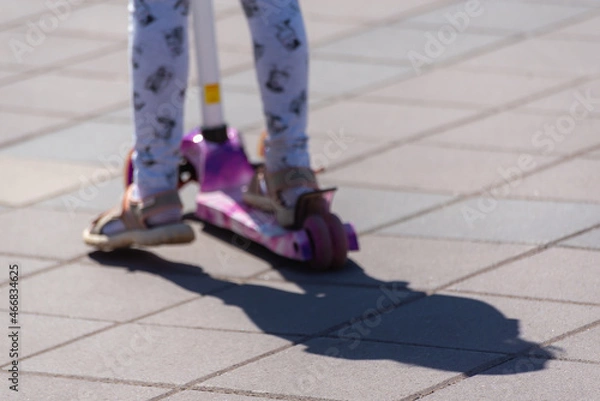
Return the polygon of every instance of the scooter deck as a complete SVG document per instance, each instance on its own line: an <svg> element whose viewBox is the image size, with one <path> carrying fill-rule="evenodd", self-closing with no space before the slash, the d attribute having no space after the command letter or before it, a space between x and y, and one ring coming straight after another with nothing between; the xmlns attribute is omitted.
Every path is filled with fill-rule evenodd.
<svg viewBox="0 0 600 401"><path fill-rule="evenodd" d="M278 225L274 215L251 207L242 200L242 193L240 189L223 191L201 192L197 197L197 208L196 215L202 220L214 225L231 231L245 238L260 244L277 254L288 258L300 261L310 261L313 257L311 241L304 229L288 230ZM348 236L349 250L358 250L358 243L355 231L351 224L345 223L344 227Z"/></svg>

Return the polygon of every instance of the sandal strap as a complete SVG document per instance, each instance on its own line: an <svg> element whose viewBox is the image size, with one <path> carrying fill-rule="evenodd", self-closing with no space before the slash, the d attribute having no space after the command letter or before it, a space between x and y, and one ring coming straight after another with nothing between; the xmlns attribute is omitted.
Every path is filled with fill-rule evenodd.
<svg viewBox="0 0 600 401"><path fill-rule="evenodd" d="M101 234L103 228L112 221L121 220L127 230L143 229L147 228L145 221L152 216L177 207L180 211L183 207L177 190L170 190L158 193L147 197L139 201L130 201L130 194L134 186L130 185L125 192L122 199L120 207L115 207L100 215L92 224L90 232L94 234Z"/></svg>
<svg viewBox="0 0 600 401"><path fill-rule="evenodd" d="M277 171L273 173L266 173L266 180L270 195L271 194L277 194L288 189L300 187L306 187L318 190L318 185L315 174L312 169L305 167L292 167Z"/></svg>

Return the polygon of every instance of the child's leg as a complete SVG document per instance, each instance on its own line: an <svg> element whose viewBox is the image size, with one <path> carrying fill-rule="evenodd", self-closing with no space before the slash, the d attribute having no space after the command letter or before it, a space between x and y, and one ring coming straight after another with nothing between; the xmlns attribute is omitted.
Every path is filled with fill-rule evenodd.
<svg viewBox="0 0 600 401"><path fill-rule="evenodd" d="M135 169L134 180L141 198L163 191L176 188L178 165L180 158L179 150L183 131L183 108L188 72L187 16L188 12L188 0L130 0L130 50L132 58L131 74L132 80L135 131L133 164Z"/></svg>
<svg viewBox="0 0 600 401"><path fill-rule="evenodd" d="M267 170L271 172L281 171L293 167L310 167L306 130L307 126L308 80L308 68L309 64L308 45L303 19L297 0L241 0L248 21L254 44L256 70L262 97L264 112L267 122L268 138L265 143L265 153ZM284 203L290 206L295 204L296 198L310 189L300 187L284 191L282 195Z"/></svg>
<svg viewBox="0 0 600 401"><path fill-rule="evenodd" d="M187 19L189 3L185 0L129 0L130 19L129 23L132 91L132 102L135 128L133 161L134 171L134 186L128 193L129 200L138 201L160 193L176 189L178 177L179 152L183 129L183 106L187 80L188 68ZM158 210L144 221L149 226L154 226L179 221L181 217L181 210L175 207L169 207ZM102 229L102 234L113 235L126 230L123 219L117 219L106 224Z"/></svg>

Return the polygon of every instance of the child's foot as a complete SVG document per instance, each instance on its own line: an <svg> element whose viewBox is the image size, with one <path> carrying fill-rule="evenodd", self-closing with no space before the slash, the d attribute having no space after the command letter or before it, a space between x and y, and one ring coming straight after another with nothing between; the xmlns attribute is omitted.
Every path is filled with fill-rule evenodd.
<svg viewBox="0 0 600 401"><path fill-rule="evenodd" d="M264 168L260 167L244 195L244 200L249 204L260 209L273 212L277 219L278 224L287 228L300 228L308 214L312 213L325 214L329 213L329 208L319 189L314 172L310 168L294 167L271 173L266 172Z"/></svg>
<svg viewBox="0 0 600 401"><path fill-rule="evenodd" d="M92 222L91 226L84 231L83 236L85 243L103 250L109 250L134 246L146 246L168 244L187 243L192 241L196 237L191 227L181 221L181 213L182 205L176 190L162 192L138 201L132 199L133 185L130 185L123 196L122 204L104 213Z"/></svg>

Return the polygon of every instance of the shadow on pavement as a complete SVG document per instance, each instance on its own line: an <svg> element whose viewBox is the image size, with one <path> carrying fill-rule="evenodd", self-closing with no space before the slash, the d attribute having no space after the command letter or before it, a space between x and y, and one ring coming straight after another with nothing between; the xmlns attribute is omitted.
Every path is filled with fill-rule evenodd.
<svg viewBox="0 0 600 401"><path fill-rule="evenodd" d="M200 266L166 260L150 252L142 250L121 250L108 253L92 252L89 257L104 265L151 273L160 276L190 291L222 300L225 304L238 307L248 316L260 331L295 342L303 342L307 352L330 357L352 360L393 360L412 365L468 374L486 374L485 369L469 370L488 360L494 366L515 354L519 354L506 369L494 369L493 374L516 374L544 369L548 359L553 359L553 352L519 337L519 321L508 318L492 306L479 300L451 295L428 295L423 292L411 290L406 282L391 282L381 281L369 276L362 267L350 260L342 271L324 273L309 271L304 265L276 256L257 244L251 244L246 251L269 262L285 279L301 288L303 293L285 290L266 282L237 283L208 276ZM232 233L207 225L203 232L229 242ZM346 274L353 275L353 284L336 284L336 279ZM328 341L310 339L325 335ZM217 289L203 294L205 288ZM198 310L196 316L202 316L202 310Z"/></svg>

